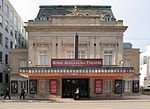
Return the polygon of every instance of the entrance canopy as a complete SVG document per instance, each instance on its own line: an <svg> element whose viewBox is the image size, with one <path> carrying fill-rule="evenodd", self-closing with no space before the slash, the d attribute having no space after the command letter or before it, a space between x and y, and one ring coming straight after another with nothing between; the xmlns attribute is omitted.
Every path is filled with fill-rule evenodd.
<svg viewBox="0 0 150 109"><path fill-rule="evenodd" d="M93 67L89 68L82 68L76 67L78 68L73 67L69 68L57 68L53 67L55 68L49 67L22 67L24 68L20 68L20 74L23 75L30 77L73 77L71 76L76 77L129 77L135 74L135 71L133 67L101 67L97 68Z"/></svg>

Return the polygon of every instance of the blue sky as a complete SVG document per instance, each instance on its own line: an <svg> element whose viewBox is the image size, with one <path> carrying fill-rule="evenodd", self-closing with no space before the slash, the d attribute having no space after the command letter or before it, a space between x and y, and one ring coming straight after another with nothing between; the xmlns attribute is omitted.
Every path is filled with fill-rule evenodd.
<svg viewBox="0 0 150 109"><path fill-rule="evenodd" d="M128 26L128 28L124 35L124 42L130 42L132 43L134 48L138 48L142 49L139 51L145 51L147 45L150 44L150 27L149 29L150 21L149 23L150 17L150 8L149 3L150 5L150 0L9 0L14 7L17 11L23 20L26 22L35 18L37 14L39 9L39 5L110 5L112 6L112 10L117 20L122 20L124 21L124 25Z"/></svg>

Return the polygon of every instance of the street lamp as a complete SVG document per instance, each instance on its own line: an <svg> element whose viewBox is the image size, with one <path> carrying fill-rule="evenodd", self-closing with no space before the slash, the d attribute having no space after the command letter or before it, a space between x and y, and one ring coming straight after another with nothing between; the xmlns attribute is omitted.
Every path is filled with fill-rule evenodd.
<svg viewBox="0 0 150 109"><path fill-rule="evenodd" d="M27 62L30 64L32 64L32 61L30 60Z"/></svg>

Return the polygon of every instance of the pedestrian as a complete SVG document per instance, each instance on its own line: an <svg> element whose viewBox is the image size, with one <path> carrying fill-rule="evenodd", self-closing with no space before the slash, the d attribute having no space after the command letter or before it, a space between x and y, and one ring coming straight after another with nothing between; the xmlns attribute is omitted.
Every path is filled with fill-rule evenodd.
<svg viewBox="0 0 150 109"><path fill-rule="evenodd" d="M25 95L26 93L24 89L22 89L20 95L20 100L23 96L23 99L25 99Z"/></svg>
<svg viewBox="0 0 150 109"><path fill-rule="evenodd" d="M76 99L74 100L79 99L79 88L77 88L75 94L74 95L74 99Z"/></svg>
<svg viewBox="0 0 150 109"><path fill-rule="evenodd" d="M10 91L8 87L5 92L4 100L5 98L6 100L7 95L9 98L10 99L11 99L10 95Z"/></svg>

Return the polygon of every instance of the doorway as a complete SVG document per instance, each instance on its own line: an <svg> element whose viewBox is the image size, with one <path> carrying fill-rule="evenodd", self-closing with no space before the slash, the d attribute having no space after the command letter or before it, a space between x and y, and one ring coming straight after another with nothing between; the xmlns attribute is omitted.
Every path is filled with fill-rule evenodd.
<svg viewBox="0 0 150 109"><path fill-rule="evenodd" d="M65 98L72 98L73 97L75 92L78 87L79 89L79 97L89 97L89 79L87 78L77 79L73 78L75 79L69 78L64 78L66 79L62 79L62 97Z"/></svg>

